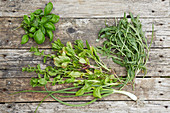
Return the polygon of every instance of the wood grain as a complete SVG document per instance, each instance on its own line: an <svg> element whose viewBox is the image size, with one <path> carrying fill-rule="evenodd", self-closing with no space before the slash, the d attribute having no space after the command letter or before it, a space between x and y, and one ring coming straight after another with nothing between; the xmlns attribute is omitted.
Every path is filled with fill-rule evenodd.
<svg viewBox="0 0 170 113"><path fill-rule="evenodd" d="M79 107L73 107L62 105L59 103L44 102L39 108L37 113L48 113L46 112L55 113L71 113L69 112L76 113L98 113L128 113L137 113L169 113L170 109L170 101L141 101L136 103L132 101L99 101L97 102L96 102L87 106ZM7 103L5 104L0 104L0 110L2 113L11 112L16 112L20 113L23 112L30 113L34 112L36 108L38 105L38 103ZM80 104L83 102L70 102L68 103L75 104Z"/></svg>
<svg viewBox="0 0 170 113"><path fill-rule="evenodd" d="M54 40L61 39L62 42L65 43L68 41L74 42L77 39L82 39L85 43L85 40L88 40L91 45L96 46L101 45L102 41L98 43L95 41L98 36L98 33L100 29L105 27L105 20L109 26L114 24L114 19L64 19L60 19L60 22L55 25L57 29L54 33ZM23 29L13 30L19 26L22 20L21 18L0 18L0 24L1 22L0 31L0 48L13 48L11 49L18 48L30 48L30 46L37 46L37 45L33 39L30 39L28 43L23 45L20 44L22 35L24 34L24 30ZM146 36L148 40L148 44L150 42L152 31L152 24L154 24L154 40L152 46L153 47L161 47L159 48L166 47L170 47L170 22L170 18L158 18L154 19L146 18L141 18L141 21L143 26L143 30L146 31ZM46 38L46 42L40 45L39 44L39 48L50 48L50 43L48 38Z"/></svg>
<svg viewBox="0 0 170 113"><path fill-rule="evenodd" d="M170 78L136 78L135 82L135 91L134 89L133 91L131 86L127 87L124 88L125 91L128 91L135 94L138 98L140 100L170 100L170 94L169 96L170 90ZM38 87L32 88L29 84L29 78L21 78L19 79L15 78L12 78L8 79L0 79L0 84L2 84L0 87L1 90L0 95L0 102L24 102L31 101L36 102L34 101L39 101L48 94L40 93L22 93L9 96L9 93L12 93L17 91L26 90L44 90L44 88L42 87ZM99 100L130 100L127 96L118 94L113 94L109 96L101 99ZM90 100L93 98L89 96L88 97L84 97L66 98L59 98L65 101L75 101ZM50 86L51 91L52 90L56 90L62 88L69 87L69 83L67 86L59 85L57 85L53 87ZM47 98L46 101L55 101L51 98Z"/></svg>
<svg viewBox="0 0 170 113"><path fill-rule="evenodd" d="M127 0L129 1L123 0L74 0L67 0L53 1L51 0L54 6L52 13L58 14L63 18L99 18L104 17L102 18L109 17L122 17L124 12L132 12L132 13L141 15L143 17L168 17L169 15L169 1L167 0ZM0 16L4 16L19 17L34 11L37 9L44 9L46 3L47 5L48 1L44 0L28 0L30 1L17 0L13 1L13 0L10 1L6 0L1 0L1 11Z"/></svg>

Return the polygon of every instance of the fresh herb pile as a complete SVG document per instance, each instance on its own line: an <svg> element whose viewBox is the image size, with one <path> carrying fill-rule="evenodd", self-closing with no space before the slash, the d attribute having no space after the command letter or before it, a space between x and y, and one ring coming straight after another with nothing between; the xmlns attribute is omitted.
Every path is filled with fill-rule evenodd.
<svg viewBox="0 0 170 113"><path fill-rule="evenodd" d="M34 41L38 44L42 44L45 40L45 36L49 37L51 42L53 39L53 31L55 31L55 27L54 24L58 22L60 17L57 15L50 13L53 8L53 5L50 1L46 6L44 10L44 12L40 9L38 9L32 13L30 13L30 17L29 17L26 15L24 15L22 23L20 27L22 27L25 31L25 33L27 34L23 35L22 39L21 44L24 44L28 42L29 38L29 37L34 39Z"/></svg>
<svg viewBox="0 0 170 113"><path fill-rule="evenodd" d="M65 46L59 39L52 44L52 49L55 54L45 54L44 51L39 52L39 48L31 47L30 51L35 55L43 57L44 64L45 63L52 60L53 66L48 66L44 69L41 68L39 63L36 68L30 66L22 68L22 71L31 72L36 72L38 76L31 79L30 84L34 87L40 86L45 88L45 91L26 90L13 93L15 94L23 92L28 92L47 93L47 95L40 103L35 111L36 112L41 103L48 97L51 96L55 100L63 104L70 106L84 106L96 101L97 99L105 97L110 95L114 93L118 93L123 94L129 96L132 100L136 101L137 97L131 93L121 90L127 83L132 82L137 74L142 70L146 73L146 66L145 66L149 56L149 52L151 44L148 46L144 33L142 30L142 25L140 21L138 15L135 19L130 12L131 21L129 22L124 13L124 18L119 21L119 23L114 26L106 26L106 28L101 29L99 34L98 42L100 38L104 38L103 46L97 47L90 46L87 41L84 47L82 40L76 40L73 45L68 41ZM28 42L29 38L33 38L37 44L42 44L45 40L45 36L49 37L51 42L53 39L53 31L55 31L54 23L57 23L59 20L59 16L50 13L53 8L52 2L49 2L43 11L39 9L30 14L30 18L25 14L21 25L24 29L26 33L22 38L21 44L24 44ZM100 53L105 56L112 59L112 61L126 68L127 72L127 77L125 78L117 76L116 74L101 61L97 53ZM64 98L80 96L89 96L91 95L95 98L89 102L81 104L71 104L61 101L56 97L62 97ZM53 86L60 84L68 84L71 86L68 88L64 88L59 90L51 91L46 88L49 83ZM153 32L152 34L152 40L153 38Z"/></svg>
<svg viewBox="0 0 170 113"><path fill-rule="evenodd" d="M98 52L105 56L109 57L107 58L112 58L113 61L121 66L125 67L127 72L127 76L126 81L124 81L125 86L128 82L132 82L132 84L135 77L141 70L145 73L146 73L146 65L147 59L148 61L150 47L152 43L153 37L153 31L152 34L152 39L150 45L148 46L146 37L142 29L142 25L139 19L139 17L138 15L135 19L132 14L133 13L130 13L131 21L129 22L126 16L126 12L124 15L124 18L119 21L119 23L114 26L106 26L106 28L102 28L99 33L97 41L99 41L99 39L103 38L106 40L103 42L103 46L98 47Z"/></svg>
<svg viewBox="0 0 170 113"><path fill-rule="evenodd" d="M22 71L32 72L36 72L38 74L38 78L32 78L30 82L33 87L40 86L44 86L46 89L46 91L35 91L29 90L17 92L14 94L24 92L33 92L48 93L48 94L42 101L49 96L50 96L55 100L63 104L71 106L84 106L96 101L98 98L102 98L103 97L108 96L114 93L118 93L123 94L128 96L133 100L137 100L136 96L128 92L125 91L115 90L122 87L122 82L125 79L117 78L116 75L102 62L97 54L96 50L93 46L89 46L88 42L86 40L86 49L81 40L76 40L74 43L74 48L73 50L73 45L69 42L67 42L66 46L63 45L59 39L53 43L52 44L52 49L57 53L55 54L49 54L45 55L43 50L41 52L36 48L33 47L29 50L35 53L33 54L39 56L44 56L44 63L46 63L47 57L53 59L53 62L55 66L48 66L44 69L41 69L39 64L37 67L28 67L22 68ZM88 95L93 95L94 99L92 101L82 104L75 104L77 105L66 103L56 98L57 97L63 97L68 98L66 97L85 96L90 96ZM69 84L73 86L68 88L55 91L48 91L46 87L48 83L53 85L62 84ZM71 89L79 89L76 91L71 91ZM63 95L59 95L62 94L68 94L67 96Z"/></svg>

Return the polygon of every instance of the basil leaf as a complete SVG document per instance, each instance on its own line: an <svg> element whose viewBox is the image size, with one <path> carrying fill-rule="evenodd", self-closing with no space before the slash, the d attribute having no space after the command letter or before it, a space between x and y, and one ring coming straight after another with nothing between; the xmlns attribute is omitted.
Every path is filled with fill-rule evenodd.
<svg viewBox="0 0 170 113"><path fill-rule="evenodd" d="M31 23L33 21L35 17L34 13L31 13L30 19Z"/></svg>
<svg viewBox="0 0 170 113"><path fill-rule="evenodd" d="M23 44L27 43L29 39L28 35L23 35L22 39L21 44Z"/></svg>
<svg viewBox="0 0 170 113"><path fill-rule="evenodd" d="M40 28L43 34L45 35L46 30L45 29L42 25Z"/></svg>
<svg viewBox="0 0 170 113"><path fill-rule="evenodd" d="M41 20L42 25L43 24L47 22L47 17L42 17Z"/></svg>
<svg viewBox="0 0 170 113"><path fill-rule="evenodd" d="M51 42L53 39L53 32L50 30L46 30L47 35L50 39Z"/></svg>
<svg viewBox="0 0 170 113"><path fill-rule="evenodd" d="M34 27L30 27L32 28L28 31L34 33L36 30L36 28Z"/></svg>
<svg viewBox="0 0 170 113"><path fill-rule="evenodd" d="M32 24L30 25L37 28L38 27L39 19L37 18L35 19L34 19Z"/></svg>
<svg viewBox="0 0 170 113"><path fill-rule="evenodd" d="M46 6L44 10L44 15L48 15L51 11L53 9L53 5L50 1Z"/></svg>
<svg viewBox="0 0 170 113"><path fill-rule="evenodd" d="M36 9L38 10L34 11L34 14L38 15L42 13L43 11L40 9Z"/></svg>
<svg viewBox="0 0 170 113"><path fill-rule="evenodd" d="M93 96L95 97L102 98L101 96L101 92L100 92L102 89L101 85L100 87L95 88L93 92Z"/></svg>
<svg viewBox="0 0 170 113"><path fill-rule="evenodd" d="M30 20L28 16L26 15L24 15L24 19L23 17L24 21L25 24L30 24Z"/></svg>
<svg viewBox="0 0 170 113"><path fill-rule="evenodd" d="M53 16L52 15L48 15L44 17L48 18L46 19L48 20L52 19Z"/></svg>
<svg viewBox="0 0 170 113"><path fill-rule="evenodd" d="M55 26L50 22L46 23L44 25L45 28L50 30L55 31Z"/></svg>
<svg viewBox="0 0 170 113"><path fill-rule="evenodd" d="M60 17L58 15L52 14L52 20L51 18L50 22L55 23L57 23L59 21Z"/></svg>
<svg viewBox="0 0 170 113"><path fill-rule="evenodd" d="M41 44L45 41L45 37L41 30L40 29L34 33L34 39L37 44Z"/></svg>
<svg viewBox="0 0 170 113"><path fill-rule="evenodd" d="M28 36L31 38L33 38L34 35L32 33L28 33Z"/></svg>

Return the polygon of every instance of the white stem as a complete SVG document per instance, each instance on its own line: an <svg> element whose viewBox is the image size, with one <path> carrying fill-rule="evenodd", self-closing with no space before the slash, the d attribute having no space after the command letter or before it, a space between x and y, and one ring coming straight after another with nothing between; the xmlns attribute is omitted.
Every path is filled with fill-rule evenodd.
<svg viewBox="0 0 170 113"><path fill-rule="evenodd" d="M113 93L117 93L126 95L132 99L132 100L136 101L137 99L137 97L133 94L129 92L125 91L113 90Z"/></svg>

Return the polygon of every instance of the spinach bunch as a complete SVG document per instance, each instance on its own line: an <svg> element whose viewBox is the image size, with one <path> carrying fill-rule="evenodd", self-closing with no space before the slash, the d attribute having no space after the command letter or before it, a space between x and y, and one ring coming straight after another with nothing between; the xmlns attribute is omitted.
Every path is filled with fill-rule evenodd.
<svg viewBox="0 0 170 113"><path fill-rule="evenodd" d="M133 100L137 100L136 96L128 92L119 90L123 85L124 78L119 78L102 62L97 53L96 49L92 45L91 47L87 41L86 42L86 48L81 40L76 40L73 45L69 42L66 43L66 47L59 39L53 43L52 44L52 48L55 53L53 54L45 54L44 51L39 51L39 49L34 47L31 47L30 51L34 53L34 55L40 56L44 57L44 63L48 62L46 61L51 61L52 58L53 64L52 66L48 66L44 69L41 69L40 65L38 63L37 67L32 67L30 66L22 68L22 71L31 72L36 72L38 76L33 78L29 81L33 88L34 87L40 86L45 87L46 91L41 91L27 90L14 93L14 94L24 92L30 92L47 93L48 95L43 99L42 100L39 105L45 100L48 96L50 96L55 100L63 104L70 106L84 106L96 101L97 99L102 98L106 96L108 96L114 93L118 93L123 94L128 96ZM89 102L81 104L70 104L62 101L55 97L62 97L64 98L80 96L89 96L91 95L95 98ZM48 84L54 85L63 84L70 84L71 87L53 91L49 91L46 86ZM37 110L39 106L38 106L36 110L37 112ZM61 95L64 94L66 95Z"/></svg>
<svg viewBox="0 0 170 113"><path fill-rule="evenodd" d="M145 72L146 75L146 65L147 59L148 61L150 47L153 39L153 31L152 33L152 37L150 45L148 46L146 37L142 29L142 25L139 19L139 17L138 15L135 19L132 14L133 13L130 13L131 21L129 22L126 16L126 12L124 15L124 18L119 21L119 23L114 26L107 26L99 31L99 33L97 41L99 41L99 39L103 38L106 40L103 42L103 46L97 47L98 48L98 52L105 56L109 57L107 58L112 58L113 62L114 62L126 68L127 72L127 76L126 81L123 82L126 84L129 82L132 82L132 84L135 77L141 70Z"/></svg>
<svg viewBox="0 0 170 113"><path fill-rule="evenodd" d="M26 34L24 35L23 35L22 39L21 44L24 44L28 42L29 38L29 37L34 39L37 44L42 44L45 40L45 36L49 37L51 42L53 39L53 30L54 32L56 28L55 28L54 24L58 22L60 17L57 15L50 13L53 8L53 5L50 1L46 6L44 10L44 12L40 9L38 9L32 13L30 13L30 17L29 17L26 15L24 15L23 20L21 26L24 29Z"/></svg>

